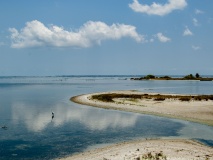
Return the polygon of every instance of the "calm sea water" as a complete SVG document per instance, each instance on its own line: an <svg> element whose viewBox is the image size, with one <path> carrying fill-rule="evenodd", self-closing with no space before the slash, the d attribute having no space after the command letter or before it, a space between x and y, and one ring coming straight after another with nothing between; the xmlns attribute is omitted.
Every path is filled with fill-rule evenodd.
<svg viewBox="0 0 213 160"><path fill-rule="evenodd" d="M130 81L128 76L73 76L69 77L0 77L0 159L52 159L77 153L98 145L108 144L113 143L130 140L137 138L158 138L162 137L175 138L185 138L196 139L213 147L213 127L184 121L153 116L102 109L76 104L70 101L70 97L81 94L106 91L119 90L138 90L146 92L180 93L189 94L213 94L213 82L187 81ZM56 114L52 120L52 110ZM7 130L1 127L7 125Z"/></svg>

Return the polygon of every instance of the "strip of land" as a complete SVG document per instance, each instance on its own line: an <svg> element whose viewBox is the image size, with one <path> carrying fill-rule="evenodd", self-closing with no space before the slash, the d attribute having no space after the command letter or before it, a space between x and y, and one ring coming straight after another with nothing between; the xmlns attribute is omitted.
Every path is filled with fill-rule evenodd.
<svg viewBox="0 0 213 160"><path fill-rule="evenodd" d="M204 124L208 125L213 126L213 95L178 95L172 94L144 93L137 91L116 91L114 92L107 92L90 94L77 96L70 99L77 103L88 105L101 108L110 109L120 110L124 111L140 113L153 115L162 116L170 118L182 119L185 120Z"/></svg>
<svg viewBox="0 0 213 160"><path fill-rule="evenodd" d="M97 93L77 96L70 99L77 103L101 108L110 109L120 110L124 111L148 114L181 119L201 123L213 126L213 101L211 96L181 95L168 94L164 95L159 94L155 93L143 93L136 91L118 91L112 92ZM148 159L187 160L197 160L204 159L213 160L213 148L201 144L195 141L183 139L151 139L147 140L137 140L128 142L124 142L108 146L87 151L62 159L67 160L83 160L81 159L90 160L131 160L135 159L137 160Z"/></svg>
<svg viewBox="0 0 213 160"><path fill-rule="evenodd" d="M131 78L131 80L191 80L195 81L193 80L200 81L213 81L213 77L200 77L200 76L197 72L195 76L191 74L187 75L186 76L177 78L178 77L163 76L159 77L152 75L148 75L143 77Z"/></svg>

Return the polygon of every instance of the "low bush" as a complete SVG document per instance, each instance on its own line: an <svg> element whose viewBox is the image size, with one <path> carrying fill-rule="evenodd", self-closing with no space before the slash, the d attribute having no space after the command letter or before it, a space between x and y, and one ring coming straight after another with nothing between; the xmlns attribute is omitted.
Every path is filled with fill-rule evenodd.
<svg viewBox="0 0 213 160"><path fill-rule="evenodd" d="M183 78L189 80L197 79L191 74L187 75Z"/></svg>
<svg viewBox="0 0 213 160"><path fill-rule="evenodd" d="M168 76L164 76L159 78L164 79L170 80L172 78Z"/></svg>
<svg viewBox="0 0 213 160"><path fill-rule="evenodd" d="M156 101L164 101L166 99L163 97L158 97L153 99Z"/></svg>
<svg viewBox="0 0 213 160"><path fill-rule="evenodd" d="M190 101L192 99L189 97L180 97L179 100L182 101Z"/></svg>

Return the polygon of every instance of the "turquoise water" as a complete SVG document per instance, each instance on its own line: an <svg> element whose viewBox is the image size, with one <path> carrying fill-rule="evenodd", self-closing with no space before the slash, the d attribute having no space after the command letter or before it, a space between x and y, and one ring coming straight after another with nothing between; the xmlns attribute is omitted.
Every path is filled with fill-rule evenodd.
<svg viewBox="0 0 213 160"><path fill-rule="evenodd" d="M83 151L93 146L130 140L137 138L159 138L163 137L176 138L187 138L199 140L209 145L213 146L213 128L205 125L178 120L146 115L94 108L77 104L69 101L70 97L81 94L106 91L119 90L138 90L146 92L181 93L186 94L213 94L213 82L187 81L130 81L128 76L72 76L70 77L0 77L0 126L7 126L6 129L0 127L0 159L52 159L69 155ZM52 119L52 110L56 116Z"/></svg>

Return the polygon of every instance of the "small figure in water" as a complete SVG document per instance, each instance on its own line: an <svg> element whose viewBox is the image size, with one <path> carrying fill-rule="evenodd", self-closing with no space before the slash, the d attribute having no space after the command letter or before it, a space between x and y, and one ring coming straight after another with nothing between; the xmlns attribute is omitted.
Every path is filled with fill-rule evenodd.
<svg viewBox="0 0 213 160"><path fill-rule="evenodd" d="M54 112L52 110L52 120L54 117Z"/></svg>
<svg viewBox="0 0 213 160"><path fill-rule="evenodd" d="M3 125L5 126L1 126L3 127L1 128L6 130L7 128L7 126Z"/></svg>

